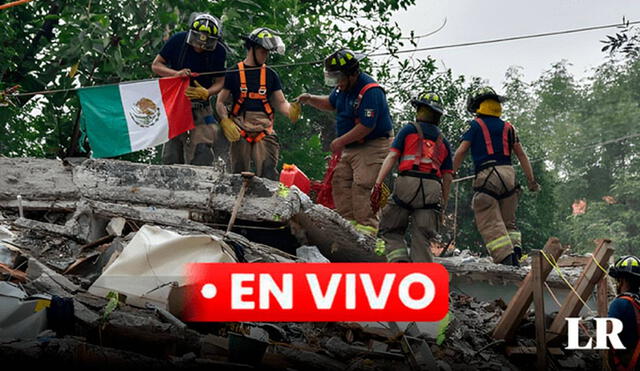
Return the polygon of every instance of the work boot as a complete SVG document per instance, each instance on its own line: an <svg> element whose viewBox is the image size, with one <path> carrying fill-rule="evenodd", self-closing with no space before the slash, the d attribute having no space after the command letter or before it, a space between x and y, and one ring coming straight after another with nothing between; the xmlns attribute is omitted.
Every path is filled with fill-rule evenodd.
<svg viewBox="0 0 640 371"><path fill-rule="evenodd" d="M522 258L522 251L521 247L517 246L514 246L514 253L516 261L518 261L519 262Z"/></svg>
<svg viewBox="0 0 640 371"><path fill-rule="evenodd" d="M503 260L500 264L505 265L511 266L520 267L518 258L517 257L515 253L512 253Z"/></svg>

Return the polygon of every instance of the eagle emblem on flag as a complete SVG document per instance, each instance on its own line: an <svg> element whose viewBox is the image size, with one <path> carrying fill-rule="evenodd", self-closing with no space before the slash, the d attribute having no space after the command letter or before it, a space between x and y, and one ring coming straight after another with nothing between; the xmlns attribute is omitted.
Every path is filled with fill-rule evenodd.
<svg viewBox="0 0 640 371"><path fill-rule="evenodd" d="M143 97L134 104L129 111L129 114L132 120L139 126L145 128L153 126L158 120L160 116L160 109L151 99Z"/></svg>

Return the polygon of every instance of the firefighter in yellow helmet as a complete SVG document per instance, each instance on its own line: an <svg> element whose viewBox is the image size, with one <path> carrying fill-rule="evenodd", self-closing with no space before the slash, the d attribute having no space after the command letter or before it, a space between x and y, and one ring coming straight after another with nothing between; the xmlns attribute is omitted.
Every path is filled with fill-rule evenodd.
<svg viewBox="0 0 640 371"><path fill-rule="evenodd" d="M616 261L609 269L609 275L616 280L617 294L618 294L609 307L608 317L620 319L623 325L623 329L619 337L626 349L610 350L609 353L612 369L617 370L637 370L640 366L640 259L635 256L623 256Z"/></svg>
<svg viewBox="0 0 640 371"><path fill-rule="evenodd" d="M325 111L336 112L336 138L331 142L330 150L336 154L341 153L340 161L336 167L332 181L332 193L337 212L346 219L351 220L359 230L373 234L377 233L378 215L372 211L369 205L370 190L374 185L376 177L386 155L393 136L392 121L390 115L385 92L370 76L360 70L359 62L364 56L342 47L325 58L324 65L325 84L334 88L329 95L313 95L306 93L297 98L300 102Z"/></svg>
<svg viewBox="0 0 640 371"><path fill-rule="evenodd" d="M441 222L441 216L448 199L452 177L452 157L450 145L438 127L444 111L442 100L438 94L430 92L418 94L411 102L416 109L416 121L404 126L397 135L378 174L375 185L371 192L371 206L375 212L379 208L383 181L397 163L399 172L389 204L383 209L378 234L386 244L385 253L389 262L433 262L429 243L437 236ZM410 225L411 243L409 250L405 243L406 232Z"/></svg>
<svg viewBox="0 0 640 371"><path fill-rule="evenodd" d="M502 107L505 97L498 95L491 87L483 87L470 96L467 103L467 110L477 117L469 122L470 127L464 135L454 157L453 165L454 173L459 169L470 148L475 168L475 178L473 182L474 195L472 202L476 224L488 251L495 263L518 266L522 254L521 234L516 225L516 211L520 190L511 160L513 153L517 157L528 180L528 189L535 192L540 188L535 179L531 165L518 137L514 126L500 118L502 114Z"/></svg>
<svg viewBox="0 0 640 371"><path fill-rule="evenodd" d="M215 17L205 13L193 14L189 31L176 33L165 44L154 60L151 67L154 73L160 76L190 76L192 72L196 73L205 72L217 72L191 78L191 87L187 89L186 94L191 101L195 128L172 139L163 146L162 159L164 164L179 164L212 165L215 157L227 158L227 154L214 147L214 142L220 143L219 128L213 115L213 111L209 101L210 97L217 94L222 88L224 81L226 49L222 41L222 23Z"/></svg>
<svg viewBox="0 0 640 371"><path fill-rule="evenodd" d="M271 29L262 27L256 29L242 39L245 39L246 56L244 60L236 64L236 70L227 72L223 89L217 98L216 109L221 119L221 124L227 138L232 142L230 154L232 172L237 173L254 170L257 176L277 180L279 175L277 169L280 147L274 128L275 111L282 113L293 122L297 121L300 115L300 105L296 103L288 103L282 91L282 85L279 75L265 64L271 53L285 54L285 47L280 37ZM225 104L232 103L229 110Z"/></svg>

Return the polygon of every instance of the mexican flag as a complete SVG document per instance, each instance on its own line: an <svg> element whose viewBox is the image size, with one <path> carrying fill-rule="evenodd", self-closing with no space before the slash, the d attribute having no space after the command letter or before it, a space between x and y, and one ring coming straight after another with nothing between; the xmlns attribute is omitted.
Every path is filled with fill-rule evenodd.
<svg viewBox="0 0 640 371"><path fill-rule="evenodd" d="M184 94L189 85L189 79L184 77L170 77L148 81L84 88L78 90L82 111L81 118L93 152L93 158L111 157L132 152L159 145L184 132L194 128L190 101Z"/></svg>

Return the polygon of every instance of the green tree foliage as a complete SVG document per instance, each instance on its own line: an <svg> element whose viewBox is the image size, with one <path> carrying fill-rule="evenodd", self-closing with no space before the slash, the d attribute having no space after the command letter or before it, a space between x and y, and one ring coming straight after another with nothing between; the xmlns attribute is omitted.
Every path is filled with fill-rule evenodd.
<svg viewBox="0 0 640 371"><path fill-rule="evenodd" d="M191 12L208 12L222 18L225 39L232 49L227 61L230 67L245 56L240 36L262 25L281 31L288 48L286 55L273 57L270 64L301 63L296 66L278 69L283 81L285 94L292 98L305 91L326 92L320 66L303 63L320 60L333 49L343 45L358 49L383 48L390 50L401 46L399 26L390 21L392 12L413 4L413 0L364 1L357 2L343 1L334 2L289 0L193 1L125 1L107 0L79 2L66 0L34 1L0 12L0 58L4 62L0 69L0 90L19 84L22 91L39 91L119 82L153 77L149 66L169 35L185 29ZM69 153L79 112L79 104L74 92L22 98L13 107L0 108L0 124L6 134L0 138L0 154L12 156L62 157ZM323 159L333 134L331 115L307 110L305 119L292 128L283 117L277 117L276 128L281 134L284 161L309 165L311 175L317 177L322 174ZM148 150L122 157L129 160L157 161L157 150Z"/></svg>

